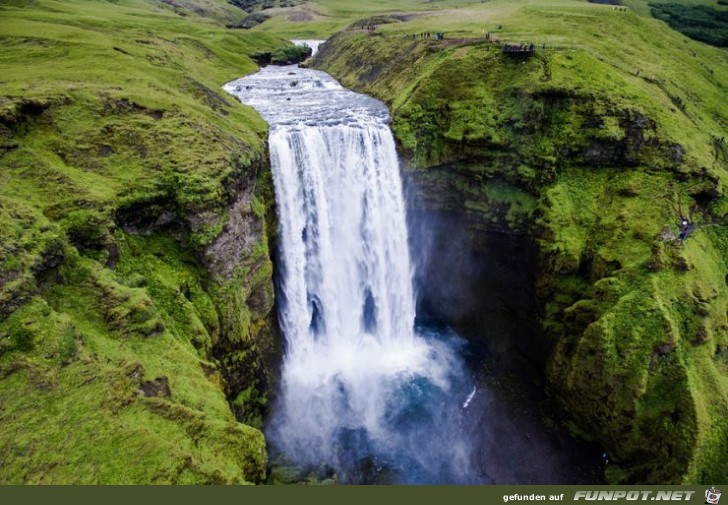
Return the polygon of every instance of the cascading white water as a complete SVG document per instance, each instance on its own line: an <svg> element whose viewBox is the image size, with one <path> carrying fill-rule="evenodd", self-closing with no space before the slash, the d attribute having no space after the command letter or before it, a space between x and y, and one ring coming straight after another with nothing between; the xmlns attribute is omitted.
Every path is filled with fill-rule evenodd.
<svg viewBox="0 0 728 505"><path fill-rule="evenodd" d="M414 334L414 301L401 186L393 141L387 126L376 120L343 124L276 128L270 135L271 157L274 168L281 222L282 264L285 274L280 285L284 303L280 320L288 345L284 373L284 398L293 431L282 435L291 453L311 454L312 447L323 460L335 459L337 430L364 428L372 440L388 436L389 426L383 425L388 401L399 382L423 373L440 387L447 387L443 364L432 359L432 348Z"/></svg>
<svg viewBox="0 0 728 505"><path fill-rule="evenodd" d="M374 340L379 345L393 345L395 341L408 346L412 344L415 312L402 192L393 140L387 127L378 121L316 126L289 125L273 129L270 136L271 157L274 168L281 222L282 260L287 273L282 286L287 306L281 321L294 356L362 345L365 340Z"/></svg>
<svg viewBox="0 0 728 505"><path fill-rule="evenodd" d="M344 476L364 459L393 467L400 482L467 481L468 445L452 434L443 435L439 430L458 431L457 422L448 409L457 410L462 398L450 405L451 386L460 367L452 350L440 341L423 338L414 331L415 305L403 194L395 145L388 124L388 111L380 101L346 90L325 73L291 67L267 67L258 73L230 83L224 88L258 110L270 125L269 141L280 227L279 289L278 293L279 319L286 341L280 401L268 431L269 440L290 460L298 464L329 465ZM414 476L403 476L408 467L423 468Z"/></svg>

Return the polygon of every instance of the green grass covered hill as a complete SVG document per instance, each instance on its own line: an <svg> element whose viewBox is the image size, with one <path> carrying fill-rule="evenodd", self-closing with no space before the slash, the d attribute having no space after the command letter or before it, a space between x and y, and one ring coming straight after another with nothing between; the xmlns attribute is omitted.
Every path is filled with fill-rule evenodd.
<svg viewBox="0 0 728 505"><path fill-rule="evenodd" d="M464 13L481 13L492 10L491 2L482 0L379 0L372 2L360 2L352 0L232 0L234 4L240 5L250 14L234 26L298 38L326 38L352 24L366 18L378 24L385 17L390 16L392 20L403 21L430 14L443 17L451 17L457 22L449 24L457 30L463 29ZM639 15L661 19L673 28L692 38L720 47L728 45L728 2L724 0L582 0L600 4L625 6ZM557 9L564 4L550 0L544 4ZM476 26L473 33L480 32Z"/></svg>
<svg viewBox="0 0 728 505"><path fill-rule="evenodd" d="M238 22L246 13L225 3L210 0L157 2L152 0L84 1L29 0L0 3L0 426L0 483L214 483L257 482L265 476L265 442L258 426L276 341L272 320L273 292L268 244L273 197L268 173L264 121L221 90L221 84L257 68L246 55L282 44L271 36L228 31L223 25Z"/></svg>
<svg viewBox="0 0 728 505"><path fill-rule="evenodd" d="M379 97L391 105L393 129L413 175L429 192L426 200L477 224L470 233L484 235L472 242L488 245L488 232L524 234L537 249L536 289L541 331L552 350L544 370L551 398L561 407L573 432L604 445L611 458L606 477L612 482L701 483L724 481L728 464L728 228L725 223L728 210L728 53L688 39L656 19L581 1L518 2L496 1L379 24L373 37L355 30L342 32L322 47L316 64L349 86ZM483 29L504 43L536 43L533 56L505 54L500 45L483 41ZM683 243L676 238L681 217L688 217L697 227ZM445 41L412 37L424 31L445 33Z"/></svg>

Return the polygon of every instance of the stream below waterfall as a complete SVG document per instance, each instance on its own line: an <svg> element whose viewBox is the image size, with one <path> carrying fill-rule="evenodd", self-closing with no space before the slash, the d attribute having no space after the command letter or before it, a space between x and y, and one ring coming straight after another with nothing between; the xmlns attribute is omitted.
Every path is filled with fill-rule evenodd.
<svg viewBox="0 0 728 505"><path fill-rule="evenodd" d="M545 430L536 412L530 413L503 401L478 369L487 358L445 327L416 324L414 274L408 243L405 203L399 165L386 106L376 99L347 90L324 72L290 66L268 66L257 73L228 83L224 89L258 111L270 125L269 142L279 224L276 270L278 318L285 341L281 380L265 431L271 457L340 483L445 484L594 482L592 454L568 438Z"/></svg>

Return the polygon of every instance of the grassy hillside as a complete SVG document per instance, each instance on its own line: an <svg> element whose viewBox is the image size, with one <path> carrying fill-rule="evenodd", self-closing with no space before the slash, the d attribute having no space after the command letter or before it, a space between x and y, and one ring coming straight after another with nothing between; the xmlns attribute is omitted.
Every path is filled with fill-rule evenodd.
<svg viewBox="0 0 728 505"><path fill-rule="evenodd" d="M348 85L384 99L392 107L392 127L417 179L423 181L430 201L475 223L473 243L488 244L487 232L529 235L539 252L536 286L543 337L552 348L545 370L551 396L562 408L573 432L604 445L611 458L606 477L613 482L708 483L724 479L728 450L728 372L726 368L728 291L727 282L728 147L724 138L728 129L728 57L725 52L687 39L655 19L580 1L520 2L498 1L379 25L376 37L352 31L339 34L322 47L316 63ZM532 57L505 55L499 45L477 40L455 40L479 35L484 28L503 42L535 42L539 48ZM685 242L677 240L678 225L684 216L697 226ZM445 31L445 41L411 37L423 31Z"/></svg>
<svg viewBox="0 0 728 505"><path fill-rule="evenodd" d="M256 68L246 54L280 45L273 37L226 31L223 24L237 22L245 13L223 2L200 0L192 2L37 0L3 2L0 6L0 313L0 483L214 483L259 481L265 475L265 442L260 431L237 421L258 424L275 343L271 320L273 297L268 241L272 199L264 138L266 126L257 115L220 91L221 84Z"/></svg>
<svg viewBox="0 0 728 505"><path fill-rule="evenodd" d="M294 38L326 38L361 19L370 18L378 24L381 20L380 16L394 16L393 20L403 21L422 16L435 15L449 30L478 35L490 20L489 15L498 15L491 1L473 0L378 0L374 2L358 2L351 0L234 0L251 15L239 25L244 28ZM653 16L667 21L669 25L691 37L719 46L725 46L721 41L726 37L725 21L717 18L728 12L728 5L717 0L609 0L627 7L637 14L648 17ZM551 0L547 4L532 2L533 5L549 5L556 9L555 14L565 3ZM426 23L421 27L426 31L430 28ZM611 3L607 1L595 0L595 3ZM512 10L501 4L500 9Z"/></svg>
<svg viewBox="0 0 728 505"><path fill-rule="evenodd" d="M351 0L309 0L290 2L295 5L282 8L278 5L269 9L260 9L266 0L248 2L255 13L263 13L268 19L254 26L253 30L293 38L326 38L354 22L363 18L386 14L401 13L408 15L439 11L444 8L453 9L481 4L480 0L446 0L433 2L424 0L381 0L366 2Z"/></svg>

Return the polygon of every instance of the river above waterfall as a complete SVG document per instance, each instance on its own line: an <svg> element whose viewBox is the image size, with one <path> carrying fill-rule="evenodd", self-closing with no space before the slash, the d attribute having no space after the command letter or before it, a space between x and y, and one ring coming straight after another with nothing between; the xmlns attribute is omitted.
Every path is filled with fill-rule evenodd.
<svg viewBox="0 0 728 505"><path fill-rule="evenodd" d="M506 445L521 437L517 424L510 425L501 413L489 418L489 409L500 408L499 401L463 358L468 345L445 327L415 327L415 293L400 169L386 106L376 99L347 90L324 72L290 66L268 66L257 73L226 84L225 89L259 112L270 125L269 142L279 222L277 272L277 299L279 323L286 341L281 382L265 431L273 458L342 483L465 484L520 482L549 482L553 472L542 472L545 481L528 472L528 457L550 450L536 432L518 444L518 454L510 454ZM488 458L499 446L507 463Z"/></svg>

